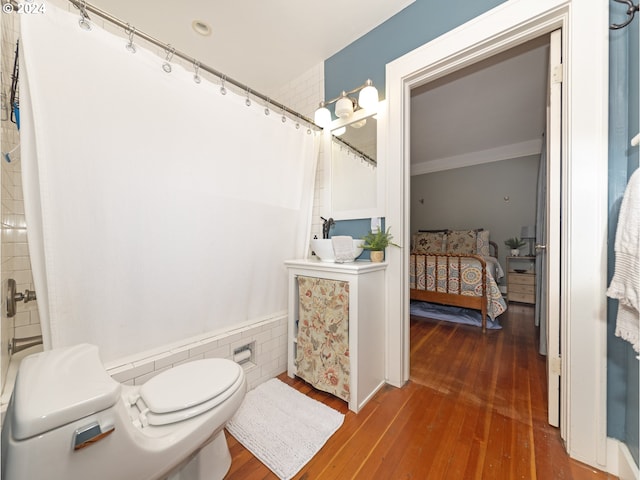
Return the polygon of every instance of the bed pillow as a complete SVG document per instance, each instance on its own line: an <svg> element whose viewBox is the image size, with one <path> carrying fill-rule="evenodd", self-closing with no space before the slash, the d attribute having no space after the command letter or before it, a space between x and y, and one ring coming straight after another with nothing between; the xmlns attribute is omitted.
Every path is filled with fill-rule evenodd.
<svg viewBox="0 0 640 480"><path fill-rule="evenodd" d="M491 256L490 247L490 235L488 230L477 231L477 251L476 249L478 255L487 256Z"/></svg>
<svg viewBox="0 0 640 480"><path fill-rule="evenodd" d="M413 234L413 248L412 253L417 254L421 254L444 253L444 237L445 233L441 231L442 232L426 232Z"/></svg>
<svg viewBox="0 0 640 480"><path fill-rule="evenodd" d="M474 230L455 230L447 232L446 247L447 253L460 254L475 254L477 249L477 232Z"/></svg>

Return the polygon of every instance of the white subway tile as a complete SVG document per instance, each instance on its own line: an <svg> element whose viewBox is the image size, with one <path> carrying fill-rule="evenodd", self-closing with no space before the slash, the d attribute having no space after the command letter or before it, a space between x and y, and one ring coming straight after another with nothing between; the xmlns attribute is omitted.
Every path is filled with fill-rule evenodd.
<svg viewBox="0 0 640 480"><path fill-rule="evenodd" d="M137 377L132 380L133 385L141 385L148 381L150 379L167 370L171 368L172 367L164 367L166 368L159 369Z"/></svg>
<svg viewBox="0 0 640 480"><path fill-rule="evenodd" d="M230 344L242 338L242 334L240 333L235 333L233 334L225 335L218 339L218 344L221 346L226 344Z"/></svg>
<svg viewBox="0 0 640 480"><path fill-rule="evenodd" d="M33 336L40 335L41 333L40 325L33 325L29 324L29 325L15 327L14 332L15 337L20 338Z"/></svg>
<svg viewBox="0 0 640 480"><path fill-rule="evenodd" d="M139 365L131 364L130 368L126 369L121 367L115 370L118 373L112 374L113 370L109 370L108 372L116 381L121 382L136 378L153 371L153 362L147 362Z"/></svg>
<svg viewBox="0 0 640 480"><path fill-rule="evenodd" d="M179 362L189 358L189 350L183 350L185 351L172 352L154 360L154 369L162 369L168 366L171 366Z"/></svg>
<svg viewBox="0 0 640 480"><path fill-rule="evenodd" d="M229 345L224 345L208 351L204 354L205 358L230 358L232 353Z"/></svg>
<svg viewBox="0 0 640 480"><path fill-rule="evenodd" d="M173 365L174 367L180 365L188 363L196 360L203 359L204 359L204 354L198 354L200 355L193 356L181 361L176 363Z"/></svg>
<svg viewBox="0 0 640 480"><path fill-rule="evenodd" d="M204 343L200 343L191 347L189 350L189 357L193 358L199 355L206 354L207 352L217 348L217 342L206 342Z"/></svg>

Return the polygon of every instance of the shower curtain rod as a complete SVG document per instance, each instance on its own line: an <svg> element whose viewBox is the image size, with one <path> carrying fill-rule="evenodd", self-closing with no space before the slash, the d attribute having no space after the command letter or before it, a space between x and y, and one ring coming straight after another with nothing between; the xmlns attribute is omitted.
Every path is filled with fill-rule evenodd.
<svg viewBox="0 0 640 480"><path fill-rule="evenodd" d="M242 83L205 64L201 64L198 60L191 56L176 49L169 44L165 43L146 33L136 29L128 23L97 7L85 1L77 0L67 0L79 10L82 16L82 20L89 19L87 11L93 13L115 25L124 29L130 36L130 40L132 43L133 36L137 36L163 49L172 56L177 56L189 62L197 68L205 71L221 79L223 82L231 84L250 95L251 95L264 101L267 107L271 106L299 119L303 121L311 128L317 130L321 130L311 119L296 111L254 90ZM372 165L377 165L376 161L356 147L341 139L334 136L336 140L352 150Z"/></svg>
<svg viewBox="0 0 640 480"><path fill-rule="evenodd" d="M167 53L181 58L189 62L200 70L203 70L219 78L224 82L235 86L245 92L264 101L267 106L271 106L302 120L312 128L319 129L311 119L264 95L252 89L246 85L228 76L205 64L200 63L197 59L176 49L169 44L165 43L150 35L136 29L128 23L93 5L84 1L74 0L67 0L79 10L83 18L89 19L87 11L93 13L106 20L122 28L133 37L136 36L164 49Z"/></svg>

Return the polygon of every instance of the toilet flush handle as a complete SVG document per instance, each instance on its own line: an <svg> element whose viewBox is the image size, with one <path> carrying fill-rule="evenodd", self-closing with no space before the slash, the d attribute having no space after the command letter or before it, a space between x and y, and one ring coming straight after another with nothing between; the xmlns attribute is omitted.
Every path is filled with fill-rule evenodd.
<svg viewBox="0 0 640 480"><path fill-rule="evenodd" d="M115 430L115 426L107 426L103 431L98 422L94 422L84 427L80 428L75 431L73 440L74 450L78 450L84 448L93 444L109 435Z"/></svg>
<svg viewBox="0 0 640 480"><path fill-rule="evenodd" d="M17 302L22 301L25 303L36 300L36 292L31 290L26 289L24 293L16 292L16 281L12 278L8 279L6 301L7 317L11 318L11 317L15 316L17 309Z"/></svg>

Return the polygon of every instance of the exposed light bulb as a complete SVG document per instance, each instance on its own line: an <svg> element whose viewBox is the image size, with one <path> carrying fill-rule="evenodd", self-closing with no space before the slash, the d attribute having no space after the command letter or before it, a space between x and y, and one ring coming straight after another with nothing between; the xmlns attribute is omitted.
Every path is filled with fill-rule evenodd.
<svg viewBox="0 0 640 480"><path fill-rule="evenodd" d="M329 110L324 106L324 103L321 103L319 108L315 112L314 117L314 121L317 126L321 128L327 127L331 122L331 114Z"/></svg>
<svg viewBox="0 0 640 480"><path fill-rule="evenodd" d="M335 107L335 114L340 118L348 118L352 116L354 111L354 106L352 101L343 91L343 96L336 102Z"/></svg>
<svg viewBox="0 0 640 480"><path fill-rule="evenodd" d="M359 93L359 98L358 102L361 108L369 110L370 109L375 110L379 101L378 96L378 91L373 85L371 80L367 80L366 85Z"/></svg>

